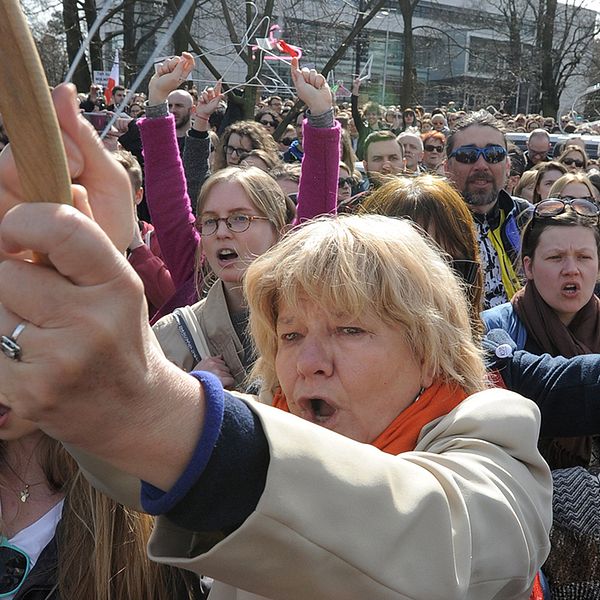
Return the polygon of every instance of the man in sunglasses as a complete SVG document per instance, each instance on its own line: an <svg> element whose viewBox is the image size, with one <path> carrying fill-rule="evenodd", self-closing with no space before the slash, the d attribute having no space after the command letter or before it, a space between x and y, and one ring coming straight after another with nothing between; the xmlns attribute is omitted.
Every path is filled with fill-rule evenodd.
<svg viewBox="0 0 600 600"><path fill-rule="evenodd" d="M487 111L480 111L466 116L448 136L446 148L448 158L444 168L473 213L478 233L481 259L484 272L484 309L509 301L521 286L516 266L520 249L520 228L524 223L531 206L526 200L510 196L504 189L510 172L510 161L507 151L506 140L497 120Z"/></svg>
<svg viewBox="0 0 600 600"><path fill-rule="evenodd" d="M551 147L550 138L548 132L544 129L539 128L532 131L527 142L527 149L524 154L526 161L526 165L525 170L529 170L539 163L551 160L549 154Z"/></svg>

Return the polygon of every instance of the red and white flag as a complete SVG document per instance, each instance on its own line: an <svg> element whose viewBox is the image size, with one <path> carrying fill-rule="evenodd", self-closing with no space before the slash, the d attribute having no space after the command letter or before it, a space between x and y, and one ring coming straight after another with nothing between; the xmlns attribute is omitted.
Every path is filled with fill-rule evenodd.
<svg viewBox="0 0 600 600"><path fill-rule="evenodd" d="M111 71L109 77L106 88L104 93L107 106L112 104L112 91L115 86L119 84L119 54L117 50Z"/></svg>

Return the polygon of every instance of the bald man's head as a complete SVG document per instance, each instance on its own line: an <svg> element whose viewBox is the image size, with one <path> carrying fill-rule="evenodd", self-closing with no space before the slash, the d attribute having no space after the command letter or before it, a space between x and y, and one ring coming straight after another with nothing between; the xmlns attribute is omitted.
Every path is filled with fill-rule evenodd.
<svg viewBox="0 0 600 600"><path fill-rule="evenodd" d="M176 127L178 130L187 129L190 124L191 110L193 103L193 99L189 92L182 90L175 90L170 93L167 99L168 103L168 110L174 115L175 119Z"/></svg>

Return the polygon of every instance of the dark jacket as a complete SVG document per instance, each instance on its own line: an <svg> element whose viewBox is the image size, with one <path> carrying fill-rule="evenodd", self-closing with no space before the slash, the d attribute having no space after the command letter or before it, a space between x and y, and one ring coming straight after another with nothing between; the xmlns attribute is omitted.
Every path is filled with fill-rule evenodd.
<svg viewBox="0 0 600 600"><path fill-rule="evenodd" d="M58 553L56 535L43 550L33 568L30 572L16 596L13 600L59 600L59 596L57 588L57 573Z"/></svg>
<svg viewBox="0 0 600 600"><path fill-rule="evenodd" d="M548 354L535 355L525 351L518 350L506 332L492 329L484 338L483 345L488 357L488 368L498 370L507 388L533 400L538 406L542 415L540 437L570 437L600 434L600 354L579 355L571 358L553 357ZM512 347L512 352L508 351L507 346Z"/></svg>
<svg viewBox="0 0 600 600"><path fill-rule="evenodd" d="M58 590L58 549L57 536L56 534L44 549L21 587L14 600L62 600ZM211 580L200 579L192 573L174 568L168 568L173 582L173 594L169 597L175 600L179 598L188 599L188 593L186 586L193 591L193 599L198 600L205 600L210 592ZM57 531L60 532L60 523ZM95 600L90 598L84 600Z"/></svg>

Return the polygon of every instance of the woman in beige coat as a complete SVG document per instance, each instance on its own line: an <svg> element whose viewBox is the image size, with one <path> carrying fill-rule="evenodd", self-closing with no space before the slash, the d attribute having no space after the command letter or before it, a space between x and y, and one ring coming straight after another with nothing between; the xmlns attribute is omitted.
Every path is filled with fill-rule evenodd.
<svg viewBox="0 0 600 600"><path fill-rule="evenodd" d="M216 578L212 600L236 598L303 599L498 599L527 598L535 573L547 555L550 518L550 474L536 447L540 415L532 402L505 390L485 390L484 367L470 336L468 310L458 282L440 254L408 223L375 216L324 220L304 226L253 263L248 278L251 324L261 359L255 368L276 408L224 391L215 376L206 373L186 374L168 362L152 342L141 283L98 226L72 209L49 204L16 206L0 222L0 243L9 257L0 267L0 310L2 403L68 444L95 483L125 503L140 504L160 517L148 550L152 558ZM25 247L49 255L56 270L23 263L15 253ZM11 165L0 162L0 188ZM11 334L21 321L25 326L15 340Z"/></svg>

